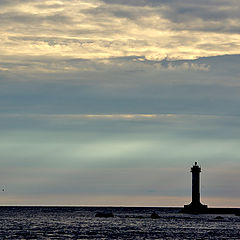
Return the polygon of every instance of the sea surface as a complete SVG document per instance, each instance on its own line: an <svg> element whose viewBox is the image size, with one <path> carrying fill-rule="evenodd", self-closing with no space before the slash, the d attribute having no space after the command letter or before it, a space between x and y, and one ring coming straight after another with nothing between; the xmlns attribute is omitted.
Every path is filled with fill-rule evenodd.
<svg viewBox="0 0 240 240"><path fill-rule="evenodd" d="M222 219L217 215L195 215L179 213L180 208L149 208L145 207L141 208L135 207L0 207L0 239L95 239L182 239L240 239L240 217L233 215L221 215ZM115 214L113 218L99 218L94 216L98 212L111 213ZM158 219L151 219L150 216L154 211L161 217Z"/></svg>

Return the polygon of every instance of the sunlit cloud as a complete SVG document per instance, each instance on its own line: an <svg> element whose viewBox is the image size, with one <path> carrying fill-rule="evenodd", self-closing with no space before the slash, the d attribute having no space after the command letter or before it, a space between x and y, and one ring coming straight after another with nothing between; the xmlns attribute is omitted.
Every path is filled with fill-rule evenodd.
<svg viewBox="0 0 240 240"><path fill-rule="evenodd" d="M231 119L237 117L235 116L218 115L210 114L176 114L172 113L160 114L109 114L25 114L15 114L1 113L0 118L5 119L19 119L42 119L40 120L47 119L59 119L78 120L76 119L83 120L85 119L102 120L147 120L145 121L168 119L168 120L173 119L177 120L186 119L196 119L194 120L201 119Z"/></svg>
<svg viewBox="0 0 240 240"><path fill-rule="evenodd" d="M204 5L191 1L179 1L175 2L169 1L106 1L94 0L68 1L64 0L58 1L46 1L34 1L1 1L0 19L1 33L0 43L1 61L5 62L8 57L20 58L26 61L31 61L31 57L42 58L42 64L49 61L49 56L57 61L62 58L69 59L79 58L94 61L98 59L106 59L133 56L142 56L148 60L177 59L194 59L201 57L229 54L240 54L240 42L238 22L240 18L239 13L239 4L235 1L220 1L206 0ZM70 65L60 66L66 70L71 70L75 67ZM31 70L31 66L26 66L26 70ZM18 62L18 68L22 65Z"/></svg>

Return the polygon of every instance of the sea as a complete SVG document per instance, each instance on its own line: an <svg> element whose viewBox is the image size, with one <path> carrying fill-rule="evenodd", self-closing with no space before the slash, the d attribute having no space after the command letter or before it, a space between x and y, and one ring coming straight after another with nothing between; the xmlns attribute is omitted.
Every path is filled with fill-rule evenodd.
<svg viewBox="0 0 240 240"><path fill-rule="evenodd" d="M199 215L179 213L180 208L150 207L0 207L0 239L55 239L127 239L192 239L218 239L216 240L224 239L229 240L236 239L240 239L240 217L233 215ZM112 213L114 217L104 218L96 217L96 213ZM159 215L159 219L152 219L150 215L154 212Z"/></svg>

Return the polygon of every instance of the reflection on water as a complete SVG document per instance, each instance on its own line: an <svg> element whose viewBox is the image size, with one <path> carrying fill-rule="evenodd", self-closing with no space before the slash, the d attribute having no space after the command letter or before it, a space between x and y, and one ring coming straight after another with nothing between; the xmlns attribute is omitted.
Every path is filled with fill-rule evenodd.
<svg viewBox="0 0 240 240"><path fill-rule="evenodd" d="M180 214L178 208L132 208L128 207L124 208L118 207L109 208L89 207L0 207L0 239L240 239L240 217L232 215L222 215L223 219L216 219L216 215L194 215ZM114 212L114 218L95 218L95 212ZM151 219L149 215L154 211L160 215L160 219Z"/></svg>

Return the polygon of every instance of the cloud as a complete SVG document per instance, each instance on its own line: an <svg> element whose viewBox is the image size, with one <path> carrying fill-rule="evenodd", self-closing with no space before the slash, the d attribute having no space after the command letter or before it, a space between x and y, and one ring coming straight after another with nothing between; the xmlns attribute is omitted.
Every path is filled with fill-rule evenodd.
<svg viewBox="0 0 240 240"><path fill-rule="evenodd" d="M87 72L92 72L117 71L129 72L142 71L209 71L210 66L204 63L199 63L196 61L173 61L166 59L158 61L149 60L142 56L117 57L115 58L101 58L93 60L81 58L53 57L40 57L36 56L16 57L6 57L6 56L1 59L0 63L2 68L2 72L10 72L26 73L28 76L32 71L39 74L44 73L59 73L63 72L72 74L78 72L76 73ZM64 46L76 42L71 40L65 41L58 41L58 39L31 39L27 38L21 40L28 41L43 42L49 45L49 46L62 45ZM79 42L79 44L84 44L84 42L82 43Z"/></svg>
<svg viewBox="0 0 240 240"><path fill-rule="evenodd" d="M2 0L2 8L0 12L1 31L0 48L2 56L12 56L16 57L32 55L39 56L65 57L72 58L96 59L135 56L142 56L150 60L160 60L166 57L173 59L194 59L199 57L239 53L239 4L235 1L206 1L202 4L191 1L106 1L96 0L92 1L86 0L82 1L44 1L40 3L36 1L17 1L12 4Z"/></svg>
<svg viewBox="0 0 240 240"><path fill-rule="evenodd" d="M239 12L240 4L234 0L230 1L221 1L211 0L201 1L201 3L194 1L178 0L180 1L118 1L104 0L104 2L108 4L132 7L144 8L148 10L150 9L154 13L164 17L173 23L176 23L175 28L180 30L181 29L187 29L207 31L231 31L231 25L233 33L236 26L236 24L240 16ZM141 17L140 13L138 17L142 18ZM216 27L221 27L221 30ZM239 33L238 29L236 33Z"/></svg>
<svg viewBox="0 0 240 240"><path fill-rule="evenodd" d="M161 61L151 60L137 56L95 60L83 59L75 59L48 57L32 57L20 58L6 57L1 62L2 70L0 74L1 87L0 92L0 112L16 113L20 112L44 114L50 113L57 114L89 114L93 115L104 114L160 114L177 113L233 115L238 115L239 89L239 55L234 55L202 58L195 60L180 60L176 61L165 59Z"/></svg>
<svg viewBox="0 0 240 240"><path fill-rule="evenodd" d="M41 9L43 8L44 9L50 9L48 8L53 9L57 9L65 7L64 6L64 4L62 3L57 3L53 4L39 4L34 6Z"/></svg>

